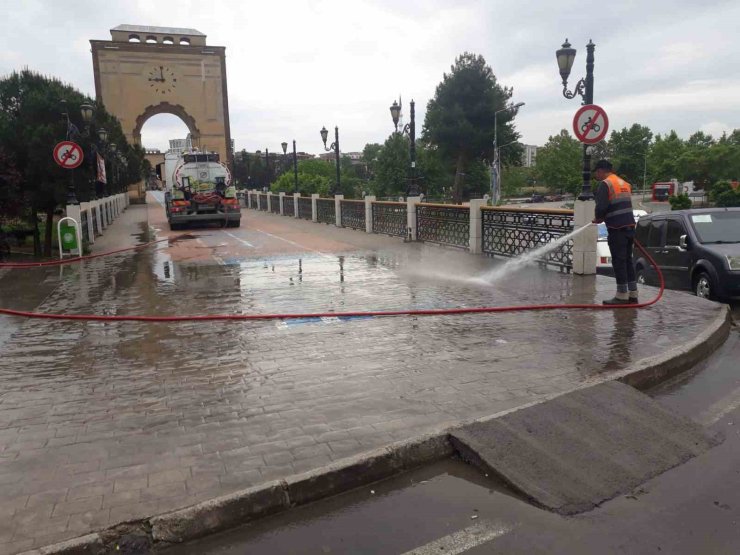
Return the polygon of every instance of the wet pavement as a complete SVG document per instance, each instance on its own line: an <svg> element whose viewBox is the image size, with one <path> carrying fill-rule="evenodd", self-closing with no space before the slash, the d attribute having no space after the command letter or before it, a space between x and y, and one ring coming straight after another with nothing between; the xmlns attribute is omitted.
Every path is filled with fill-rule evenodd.
<svg viewBox="0 0 740 555"><path fill-rule="evenodd" d="M321 319L255 322L114 323L0 319L0 553L11 553L72 537L119 522L174 510L212 497L304 471L467 419L489 415L606 379L636 361L657 354L698 333L718 314L719 305L670 290L662 303L647 310L489 314L436 317ZM612 294L613 280L601 277L581 277L529 268L497 284L483 285L468 280L500 262L449 250L244 209L241 228L190 230L174 243L60 268L0 271L0 306L63 313L176 315L219 313L320 312L594 301ZM114 227L110 246L184 234L168 232L161 206L153 196L147 206L132 206Z"/></svg>

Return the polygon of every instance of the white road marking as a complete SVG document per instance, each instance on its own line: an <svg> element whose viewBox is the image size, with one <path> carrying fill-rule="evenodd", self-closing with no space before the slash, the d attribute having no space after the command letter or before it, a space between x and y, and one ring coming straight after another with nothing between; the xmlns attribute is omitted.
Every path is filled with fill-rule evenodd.
<svg viewBox="0 0 740 555"><path fill-rule="evenodd" d="M446 555L457 555L482 544L504 535L510 531L510 527L502 526L489 522L482 521L474 525L446 536L407 552L403 555L428 555L444 553Z"/></svg>
<svg viewBox="0 0 740 555"><path fill-rule="evenodd" d="M701 413L697 419L700 423L707 426L715 423L727 414L740 407L740 388L737 388L728 395L709 406L706 410Z"/></svg>
<svg viewBox="0 0 740 555"><path fill-rule="evenodd" d="M225 231L224 232L225 234L235 239L246 246L250 248L255 248L254 245L245 240L244 240L233 234L229 232Z"/></svg>
<svg viewBox="0 0 740 555"><path fill-rule="evenodd" d="M260 233L262 233L270 237L283 241L292 245L308 251L312 252L321 256L328 259L335 260L336 257L330 256L320 251L305 246L298 243L270 233L256 228L249 228Z"/></svg>

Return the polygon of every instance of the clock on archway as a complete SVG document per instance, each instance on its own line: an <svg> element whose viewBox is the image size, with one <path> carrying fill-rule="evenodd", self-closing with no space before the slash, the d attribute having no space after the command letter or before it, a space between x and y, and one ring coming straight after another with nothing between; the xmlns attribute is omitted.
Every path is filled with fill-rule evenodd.
<svg viewBox="0 0 740 555"><path fill-rule="evenodd" d="M167 94L173 92L177 84L177 80L175 72L170 68L163 65L158 65L149 70L148 75L148 81L150 86L155 93Z"/></svg>

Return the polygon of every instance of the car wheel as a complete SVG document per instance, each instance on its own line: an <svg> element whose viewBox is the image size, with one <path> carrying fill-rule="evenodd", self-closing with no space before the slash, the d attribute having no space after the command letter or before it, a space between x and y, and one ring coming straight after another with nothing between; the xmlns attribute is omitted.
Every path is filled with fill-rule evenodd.
<svg viewBox="0 0 740 555"><path fill-rule="evenodd" d="M703 298L711 300L714 299L714 284L709 274L702 272L696 278L694 286L694 292L697 297Z"/></svg>
<svg viewBox="0 0 740 555"><path fill-rule="evenodd" d="M646 285L648 283L647 282L644 269L640 267L636 271L636 280L638 284L642 285Z"/></svg>

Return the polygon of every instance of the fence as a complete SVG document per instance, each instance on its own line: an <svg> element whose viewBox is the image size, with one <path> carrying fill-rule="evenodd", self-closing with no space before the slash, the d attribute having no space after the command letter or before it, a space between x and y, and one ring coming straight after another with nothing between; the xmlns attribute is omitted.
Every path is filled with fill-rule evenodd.
<svg viewBox="0 0 740 555"><path fill-rule="evenodd" d="M267 195L265 194L260 193L259 195L258 193L258 210L263 211L267 211Z"/></svg>
<svg viewBox="0 0 740 555"><path fill-rule="evenodd" d="M470 207L459 205L424 204L417 204L416 208L417 236L418 240L468 248L470 243Z"/></svg>
<svg viewBox="0 0 740 555"><path fill-rule="evenodd" d="M372 228L373 232L385 234L394 236L407 237L408 231L407 204L400 202L391 202L381 201L372 203Z"/></svg>
<svg viewBox="0 0 740 555"><path fill-rule="evenodd" d="M280 199L279 195L274 195L273 193L270 197L270 211L271 213L280 214Z"/></svg>
<svg viewBox="0 0 740 555"><path fill-rule="evenodd" d="M295 213L295 203L294 199L293 194L287 192L283 198L283 215L286 216L294 217Z"/></svg>
<svg viewBox="0 0 740 555"><path fill-rule="evenodd" d="M570 210L494 207L485 206L485 200L474 200L468 205L452 205L421 203L415 198L406 202L376 201L373 197L357 200L297 197L298 218L320 222L336 225L338 216L341 227L418 240L468 249L472 252L498 256L514 257L537 248L571 232L574 228L574 211ZM573 268L573 243L568 241L544 256L539 262L566 270ZM295 216L294 197L285 196L283 214ZM263 210L263 195L255 193L259 201L250 205ZM277 197L272 197L271 204L272 212L279 213Z"/></svg>
<svg viewBox="0 0 740 555"><path fill-rule="evenodd" d="M340 208L341 226L364 231L366 230L365 202L357 200L340 200Z"/></svg>
<svg viewBox="0 0 740 555"><path fill-rule="evenodd" d="M304 197L298 197L298 218L312 220L313 216L312 199Z"/></svg>
<svg viewBox="0 0 740 555"><path fill-rule="evenodd" d="M550 210L493 208L483 207L482 212L482 249L484 253L512 257L534 249L573 231L573 210ZM540 261L564 269L572 268L572 241L568 241L548 254Z"/></svg>
<svg viewBox="0 0 740 555"><path fill-rule="evenodd" d="M325 199L319 198L316 199L317 207L317 221L323 223L335 225L336 221L336 212L335 208L336 204L334 199Z"/></svg>

